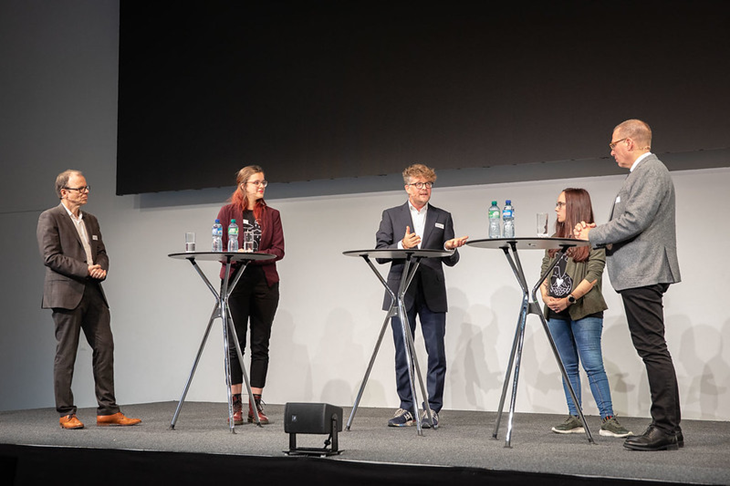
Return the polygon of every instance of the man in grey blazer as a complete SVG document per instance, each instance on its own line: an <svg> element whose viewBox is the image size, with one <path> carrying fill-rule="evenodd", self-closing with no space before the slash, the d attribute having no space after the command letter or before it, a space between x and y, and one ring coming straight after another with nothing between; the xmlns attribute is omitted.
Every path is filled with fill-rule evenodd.
<svg viewBox="0 0 730 486"><path fill-rule="evenodd" d="M115 399L113 363L113 339L110 324L110 311L100 282L106 278L109 263L97 219L92 215L79 209L87 203L90 189L81 171L67 170L56 177L56 192L61 201L59 205L42 213L38 219L37 238L40 252L46 267L42 308L51 308L57 343L54 365L54 384L56 408L60 415L59 424L63 429L79 429L85 426L76 416L77 411L71 387L80 334L82 329L92 350L93 370L98 407L97 412L97 425L136 425L142 420L127 418L121 413Z"/></svg>
<svg viewBox="0 0 730 486"><path fill-rule="evenodd" d="M581 223L574 228L576 236L590 241L593 246L605 246L607 250L607 266L612 285L622 298L633 343L647 370L652 403L651 408L652 422L643 435L627 438L623 447L635 450L675 450L685 444L679 423L681 418L678 386L674 366L664 337L663 296L670 284L681 282L676 246L675 197L674 186L667 168L650 150L652 134L650 127L644 121L632 119L623 122L615 127L610 145L612 155L620 166L631 171L625 180L616 198L608 223L600 225Z"/></svg>
<svg viewBox="0 0 730 486"><path fill-rule="evenodd" d="M385 210L376 237L376 249L424 249L453 250L452 254L443 258L427 258L422 260L404 299L411 332L415 333L416 316L420 318L422 332L428 358L427 387L429 406L433 413L434 425L438 425L438 413L442 407L446 366L445 346L444 342L447 305L445 281L442 263L452 267L459 261L458 249L466 243L467 237L455 238L451 214L429 204L436 175L434 170L422 164L416 164L404 169L403 176L408 199L405 204ZM418 406L413 399L401 323L397 317L393 317L391 323L396 353L396 377L400 406L388 425L394 427L414 425ZM393 260L389 271L388 284L391 289L397 289L405 266L404 260ZM386 291L383 308L388 311L392 300ZM431 426L426 422L423 426Z"/></svg>

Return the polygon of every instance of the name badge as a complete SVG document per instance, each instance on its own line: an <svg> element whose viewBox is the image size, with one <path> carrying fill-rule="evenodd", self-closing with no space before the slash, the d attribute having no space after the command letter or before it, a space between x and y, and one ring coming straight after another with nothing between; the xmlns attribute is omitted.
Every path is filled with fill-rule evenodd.
<svg viewBox="0 0 730 486"><path fill-rule="evenodd" d="M247 219L243 219L243 223L247 225L249 224L249 221Z"/></svg>
<svg viewBox="0 0 730 486"><path fill-rule="evenodd" d="M615 205L616 204L620 203L621 200L620 195L618 196L617 197L615 201Z"/></svg>
<svg viewBox="0 0 730 486"><path fill-rule="evenodd" d="M443 230L444 229L444 225L441 223L437 223L439 222L435 223L435 226L438 228Z"/></svg>
<svg viewBox="0 0 730 486"><path fill-rule="evenodd" d="M98 236L96 235L92 235L92 240L97 241L98 241Z"/></svg>

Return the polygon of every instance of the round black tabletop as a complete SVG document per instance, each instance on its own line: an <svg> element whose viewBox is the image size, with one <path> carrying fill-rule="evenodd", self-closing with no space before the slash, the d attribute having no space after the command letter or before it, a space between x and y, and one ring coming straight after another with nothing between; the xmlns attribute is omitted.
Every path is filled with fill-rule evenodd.
<svg viewBox="0 0 730 486"><path fill-rule="evenodd" d="M589 245L589 241L567 238L514 237L516 238L490 238L467 241L466 245L477 248L498 249L510 248L513 242L515 245L516 249L540 249L544 250L555 249L566 247L576 247Z"/></svg>
<svg viewBox="0 0 730 486"><path fill-rule="evenodd" d="M447 257L453 254L453 251L446 250L424 249L369 249L367 250L353 250L343 252L343 255L360 257L367 256L372 258L393 259L405 259L409 256L416 257L434 258Z"/></svg>
<svg viewBox="0 0 730 486"><path fill-rule="evenodd" d="M229 256L231 262L262 260L274 259L276 256L272 254L255 252L223 252L201 251L196 251L194 252L181 252L168 254L168 257L175 259L192 259L203 261L220 261L224 263Z"/></svg>

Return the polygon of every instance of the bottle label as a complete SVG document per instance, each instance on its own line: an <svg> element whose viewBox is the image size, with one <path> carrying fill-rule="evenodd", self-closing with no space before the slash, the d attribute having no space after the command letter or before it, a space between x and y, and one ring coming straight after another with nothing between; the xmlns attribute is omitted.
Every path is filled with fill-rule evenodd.
<svg viewBox="0 0 730 486"><path fill-rule="evenodd" d="M505 218L509 218L513 217L513 211L510 209L504 209L503 212L503 217Z"/></svg>
<svg viewBox="0 0 730 486"><path fill-rule="evenodd" d="M490 219L494 218L495 219L499 218L499 210L490 210L489 213L489 217Z"/></svg>

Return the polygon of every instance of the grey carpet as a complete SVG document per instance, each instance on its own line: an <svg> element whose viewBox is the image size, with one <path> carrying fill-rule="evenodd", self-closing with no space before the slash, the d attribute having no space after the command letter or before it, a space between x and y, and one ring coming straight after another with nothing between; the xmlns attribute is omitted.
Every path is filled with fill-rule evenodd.
<svg viewBox="0 0 730 486"><path fill-rule="evenodd" d="M682 422L686 446L678 451L664 452L634 452L623 448L621 439L599 436L600 418L593 416L586 417L597 444L591 446L583 434L559 435L551 432L550 428L565 418L557 415L517 413L515 417L511 448L505 448L507 413L503 417L498 440L492 439L496 412L442 411L440 427L436 430L424 430L424 436L418 437L415 427L389 428L385 426L393 411L389 409L359 408L351 429L340 433L339 446L343 453L324 460L469 467L497 470L550 473L577 476L651 480L668 482L704 484L730 484L730 423L692 420ZM283 429L284 405L267 405L266 410L273 423L262 428L251 424L236 427L237 434L230 434L227 424L227 409L224 403L185 402L175 430L168 429L177 402L124 405L125 415L143 418L143 424L133 427L96 427L94 409L81 409L77 416L88 426L83 430L67 431L59 428L57 414L51 409L0 412L0 442L5 444L202 453L281 457L289 445L289 438ZM326 435L297 435L297 447L322 447ZM648 424L648 419L620 417L621 423L635 433L641 433ZM345 421L351 409L344 406Z"/></svg>

